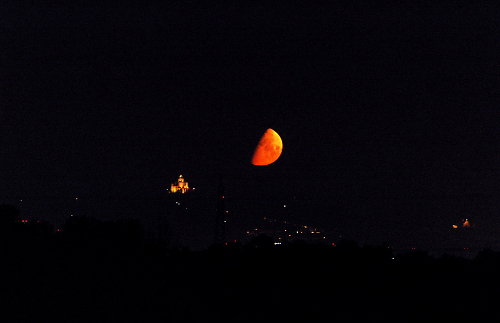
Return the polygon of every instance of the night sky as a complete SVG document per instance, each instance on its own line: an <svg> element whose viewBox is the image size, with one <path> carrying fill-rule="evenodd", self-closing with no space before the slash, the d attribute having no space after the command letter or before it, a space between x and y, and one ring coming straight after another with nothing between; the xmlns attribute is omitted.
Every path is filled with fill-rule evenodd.
<svg viewBox="0 0 500 323"><path fill-rule="evenodd" d="M224 175L228 213L228 236L240 238L240 233L258 224L261 215L275 216L286 203L289 207L285 216L298 223L321 227L334 241L342 235L363 243L388 243L400 246L425 248L500 247L500 172L499 85L500 25L496 8L478 4L419 2L402 4L279 2L257 4L238 1L223 5L200 2L157 2L146 5L86 5L0 6L0 108L1 134L0 203L14 204L27 219L40 218L60 226L70 214L83 214L109 220L136 218L144 221L164 214L168 189L181 173L196 191L195 204L206 206L193 221L206 228L195 232L208 242L214 231L208 224L215 215L218 176ZM274 129L283 139L283 154L270 166L257 167L249 163L255 146L268 127ZM466 233L451 228L466 218L475 226Z"/></svg>

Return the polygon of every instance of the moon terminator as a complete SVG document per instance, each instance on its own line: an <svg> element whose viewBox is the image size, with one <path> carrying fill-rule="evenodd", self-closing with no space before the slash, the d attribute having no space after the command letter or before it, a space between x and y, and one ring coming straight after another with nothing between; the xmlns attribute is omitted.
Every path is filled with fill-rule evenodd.
<svg viewBox="0 0 500 323"><path fill-rule="evenodd" d="M258 166L263 166L268 165L276 161L280 156L282 152L283 145L281 137L273 129L269 128L262 137L259 142L254 152L252 160L252 164Z"/></svg>

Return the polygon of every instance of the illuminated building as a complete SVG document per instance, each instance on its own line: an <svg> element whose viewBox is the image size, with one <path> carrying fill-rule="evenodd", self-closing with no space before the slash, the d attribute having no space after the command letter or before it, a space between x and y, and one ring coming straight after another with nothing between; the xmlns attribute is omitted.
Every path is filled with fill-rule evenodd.
<svg viewBox="0 0 500 323"><path fill-rule="evenodd" d="M177 182L171 184L170 192L172 193L181 192L182 194L186 193L189 189L188 182L185 182L183 177L184 176L180 175Z"/></svg>
<svg viewBox="0 0 500 323"><path fill-rule="evenodd" d="M463 224L462 222L462 226L461 224L462 228L469 228L474 227L474 225L470 223L468 219L463 220L462 218ZM459 226L454 224L451 226L455 229L459 228Z"/></svg>

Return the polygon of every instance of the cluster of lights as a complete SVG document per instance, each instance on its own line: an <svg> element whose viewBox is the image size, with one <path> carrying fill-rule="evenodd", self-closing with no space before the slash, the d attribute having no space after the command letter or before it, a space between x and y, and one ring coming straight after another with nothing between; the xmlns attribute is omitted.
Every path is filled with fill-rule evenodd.
<svg viewBox="0 0 500 323"><path fill-rule="evenodd" d="M301 227L297 229L293 229L297 235L302 234L308 234L308 233L316 235L316 234L320 234L323 233L315 228L308 227L307 225L301 225L293 224L294 227ZM290 233L288 229L283 229L283 232L288 235L288 238L292 238L293 232ZM253 229L255 230L250 230L246 232L249 235L251 235L258 231L259 231L258 228ZM277 220L275 219L270 219L266 217L263 217L263 219L268 221L269 222L277 222ZM327 236L322 236L322 239L325 240ZM282 221L282 223L287 224L287 221ZM277 238L280 240L283 238L279 237ZM286 205L283 206L286 207Z"/></svg>

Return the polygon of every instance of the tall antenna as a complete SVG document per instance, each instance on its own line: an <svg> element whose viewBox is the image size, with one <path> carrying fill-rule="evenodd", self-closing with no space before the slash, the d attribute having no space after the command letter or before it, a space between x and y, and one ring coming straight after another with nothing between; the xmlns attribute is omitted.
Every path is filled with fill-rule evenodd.
<svg viewBox="0 0 500 323"><path fill-rule="evenodd" d="M215 225L214 244L222 244L226 242L225 223L225 204L224 187L222 175L219 178L219 182L217 196L217 205L215 221Z"/></svg>

